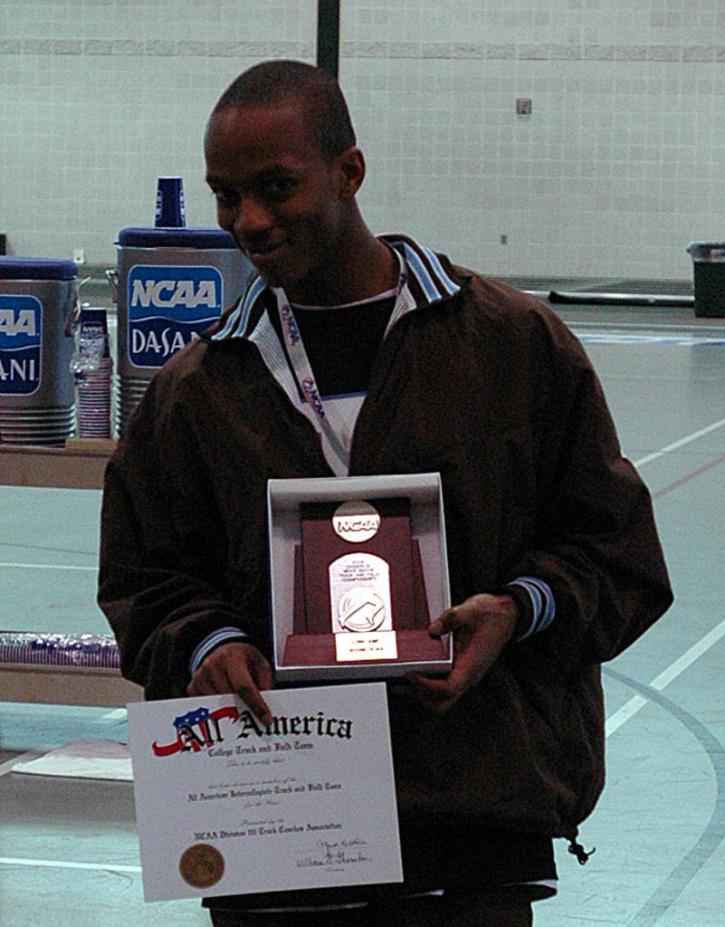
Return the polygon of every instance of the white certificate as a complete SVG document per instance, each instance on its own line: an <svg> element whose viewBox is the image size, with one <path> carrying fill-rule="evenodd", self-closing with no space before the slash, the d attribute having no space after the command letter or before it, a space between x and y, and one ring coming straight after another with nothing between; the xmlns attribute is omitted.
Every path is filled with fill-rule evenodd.
<svg viewBox="0 0 725 927"><path fill-rule="evenodd" d="M206 896L399 882L403 881L385 684L370 683L265 692L275 720L266 728L236 696L227 695L129 704L128 712L136 810L142 864L144 896L147 901Z"/></svg>

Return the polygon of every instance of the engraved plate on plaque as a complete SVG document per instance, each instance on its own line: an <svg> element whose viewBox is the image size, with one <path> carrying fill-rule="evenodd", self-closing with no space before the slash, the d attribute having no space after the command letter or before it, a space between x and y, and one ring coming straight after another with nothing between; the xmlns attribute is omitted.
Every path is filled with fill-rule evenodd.
<svg viewBox="0 0 725 927"><path fill-rule="evenodd" d="M336 658L338 662L349 662L389 660L397 660L398 656L397 639L396 631L379 631L365 634L344 634L340 633L335 635Z"/></svg>
<svg viewBox="0 0 725 927"><path fill-rule="evenodd" d="M348 554L334 560L329 566L331 625L334 633L350 632L355 633L364 633L393 630L389 564L382 558L372 554L361 552Z"/></svg>

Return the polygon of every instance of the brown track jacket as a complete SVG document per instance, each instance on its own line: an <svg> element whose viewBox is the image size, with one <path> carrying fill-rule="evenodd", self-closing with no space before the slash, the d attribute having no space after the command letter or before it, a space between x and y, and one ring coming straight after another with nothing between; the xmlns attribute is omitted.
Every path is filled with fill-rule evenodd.
<svg viewBox="0 0 725 927"><path fill-rule="evenodd" d="M455 604L475 593L496 590L521 575L542 578L553 590L557 613L548 630L508 647L488 675L442 719L393 696L390 710L400 808L432 823L442 816L549 836L570 835L593 808L603 784L603 705L599 666L631 644L670 604L671 596L648 493L631 464L623 458L598 380L578 341L547 307L503 284L454 268L441 256L444 270L462 286L457 295L432 302L418 292L418 307L395 324L379 352L354 436L350 475L440 471L443 484L452 599ZM268 605L266 491L268 478L332 476L311 423L294 409L265 366L255 345L243 337L195 341L160 370L135 414L107 471L103 508L99 601L119 641L124 675L143 685L149 699L184 696L192 651L207 635L224 626L240 627L268 652Z"/></svg>

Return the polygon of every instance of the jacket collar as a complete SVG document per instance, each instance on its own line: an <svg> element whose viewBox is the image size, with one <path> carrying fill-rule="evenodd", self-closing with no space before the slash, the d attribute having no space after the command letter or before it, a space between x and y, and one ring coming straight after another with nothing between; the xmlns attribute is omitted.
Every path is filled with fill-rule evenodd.
<svg viewBox="0 0 725 927"><path fill-rule="evenodd" d="M397 316L447 300L460 290L462 282L446 258L414 240L401 235L385 235L379 237L392 247L401 259L401 294L403 298ZM264 312L269 289L260 276L254 276L250 281L245 292L236 305L223 314L219 322L206 337L213 341L224 341L232 339L249 339Z"/></svg>

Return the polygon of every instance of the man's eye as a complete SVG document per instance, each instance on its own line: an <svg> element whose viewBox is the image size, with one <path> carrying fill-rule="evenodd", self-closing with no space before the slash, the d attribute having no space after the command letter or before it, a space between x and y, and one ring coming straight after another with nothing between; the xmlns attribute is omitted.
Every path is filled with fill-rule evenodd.
<svg viewBox="0 0 725 927"><path fill-rule="evenodd" d="M282 197L290 194L293 190L295 186L295 182L288 178L275 178L267 181L264 185L264 190L266 194L275 197Z"/></svg>

